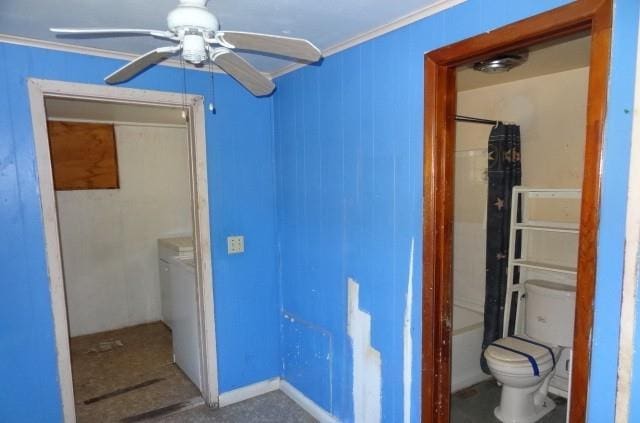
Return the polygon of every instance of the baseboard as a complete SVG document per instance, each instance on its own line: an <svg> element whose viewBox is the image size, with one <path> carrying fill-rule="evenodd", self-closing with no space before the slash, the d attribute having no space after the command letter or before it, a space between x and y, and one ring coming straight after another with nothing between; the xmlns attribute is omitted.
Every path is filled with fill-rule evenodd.
<svg viewBox="0 0 640 423"><path fill-rule="evenodd" d="M313 417L321 423L339 423L338 419L306 396L292 385L286 381L279 378L273 378L219 394L219 406L223 407L277 390L280 390Z"/></svg>
<svg viewBox="0 0 640 423"><path fill-rule="evenodd" d="M475 374L457 381L452 381L451 392L454 393L461 390L472 386L483 381L490 380L493 376L482 373Z"/></svg>
<svg viewBox="0 0 640 423"><path fill-rule="evenodd" d="M280 380L280 390L295 402L308 413L321 423L338 423L339 421L336 417L332 415L310 399L297 389L285 380Z"/></svg>
<svg viewBox="0 0 640 423"><path fill-rule="evenodd" d="M461 297L457 297L459 298L454 298L454 305L457 306L462 307L481 314L484 315L484 303L478 303L478 302Z"/></svg>
<svg viewBox="0 0 640 423"><path fill-rule="evenodd" d="M223 393L219 395L219 406L223 407L261 395L280 389L280 378L274 378L252 384Z"/></svg>

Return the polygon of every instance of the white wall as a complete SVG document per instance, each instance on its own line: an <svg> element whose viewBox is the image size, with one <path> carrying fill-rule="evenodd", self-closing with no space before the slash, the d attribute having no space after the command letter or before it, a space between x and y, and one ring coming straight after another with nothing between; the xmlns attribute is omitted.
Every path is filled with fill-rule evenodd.
<svg viewBox="0 0 640 423"><path fill-rule="evenodd" d="M458 114L499 120L520 125L522 145L522 185L534 187L567 188L580 188L582 179L586 116L588 67L466 91L458 93ZM486 214L487 184L485 174L487 158L486 149L491 126L458 122L456 126L456 159L454 211L454 299L459 303L481 310L484 305ZM577 243L564 237L560 242L554 242L548 238L535 240L535 251L544 251L547 256L539 258L549 261L568 264L575 262ZM559 212L550 214L548 204L539 203L538 216L542 219L554 219L575 220L579 214L578 202L566 202Z"/></svg>
<svg viewBox="0 0 640 423"><path fill-rule="evenodd" d="M190 200L187 129L138 126L115 126L119 169L120 190L94 190L60 191L56 193L58 210L70 331L71 336L98 332L153 321L160 319L160 298L156 239L170 235L190 233L192 225Z"/></svg>

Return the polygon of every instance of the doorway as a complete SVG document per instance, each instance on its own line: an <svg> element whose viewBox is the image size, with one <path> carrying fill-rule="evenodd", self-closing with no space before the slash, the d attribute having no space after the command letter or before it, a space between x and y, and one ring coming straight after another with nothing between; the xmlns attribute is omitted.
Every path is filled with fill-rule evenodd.
<svg viewBox="0 0 640 423"><path fill-rule="evenodd" d="M456 94L456 68L467 63L533 46L540 43L584 31L590 35L590 49L584 165L581 190L577 264L575 317L570 385L569 422L584 422L585 416L591 344L592 308L595 279L596 240L599 203L599 170L601 157L602 126L606 108L606 89L608 73L611 23L611 1L582 0L432 52L425 55L425 129L424 186L423 329L422 416L424 422L449 422L451 417L450 408L453 293L453 233Z"/></svg>
<svg viewBox="0 0 640 423"><path fill-rule="evenodd" d="M114 411L113 419L143 418L150 412L175 411L205 403L216 408L218 400L209 218L207 187L203 99L197 96L31 79L29 89L42 203L60 385L65 421L96 417L92 412L104 413L108 403L116 404L117 399L126 410ZM92 152L80 149L70 154L65 140L60 150L48 136L57 131L63 139L78 129L82 131L93 131L100 158L83 169L77 158ZM168 262L171 277L190 289L175 289L174 304L183 296L173 320L168 315L161 280L163 259ZM130 407L124 399L138 393L154 396L157 401L144 400L155 406L154 410ZM160 169L163 159L167 166L180 158L183 164L175 173ZM108 243L92 243L92 238L114 238ZM181 208L161 213L159 201L167 208ZM172 174L171 180L161 180L163 173ZM119 290L105 289L107 285L120 286ZM136 210L149 205L153 210ZM65 154L71 158L66 161L61 159ZM100 273L88 269L102 268ZM128 251L113 251L123 247Z"/></svg>
<svg viewBox="0 0 640 423"><path fill-rule="evenodd" d="M585 139L590 38L588 33L576 33L493 58L460 66L456 69L457 99L454 158L453 275L453 309L451 375L451 422L498 422L495 411L502 415L505 408L523 416L525 407L514 407L517 401L501 402L504 392L497 369L505 363L513 371L524 370L524 376L517 381L540 393L539 405L534 404L535 414L545 421L566 422L573 331L581 190ZM535 358L539 376L527 378L531 364L523 353ZM564 314L560 322L547 313L557 305ZM539 343L553 345L553 359L546 365L549 354ZM535 328L538 317L549 323ZM499 72L493 68L500 66L511 70ZM535 293L543 294L536 303ZM536 311L537 303L545 307Z"/></svg>

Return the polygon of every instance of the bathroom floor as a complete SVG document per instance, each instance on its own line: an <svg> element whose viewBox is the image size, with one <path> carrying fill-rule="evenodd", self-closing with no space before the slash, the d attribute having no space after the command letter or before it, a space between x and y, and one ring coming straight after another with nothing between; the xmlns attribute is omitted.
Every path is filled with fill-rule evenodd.
<svg viewBox="0 0 640 423"><path fill-rule="evenodd" d="M500 423L493 413L495 408L499 403L501 389L494 380L489 380L452 394L451 401L451 423L489 423L493 422ZM563 398L550 395L556 402L556 408L537 423L564 423L566 418L566 413L567 409L566 400Z"/></svg>

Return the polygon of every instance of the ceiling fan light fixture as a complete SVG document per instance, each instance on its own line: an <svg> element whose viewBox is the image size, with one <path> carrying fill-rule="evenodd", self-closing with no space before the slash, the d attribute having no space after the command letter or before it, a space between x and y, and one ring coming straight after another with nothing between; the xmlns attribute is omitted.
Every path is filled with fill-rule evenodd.
<svg viewBox="0 0 640 423"><path fill-rule="evenodd" d="M203 62L207 60L207 51L204 39L200 34L185 34L183 39L182 50L182 57L187 61L193 64L198 65L202 64Z"/></svg>

